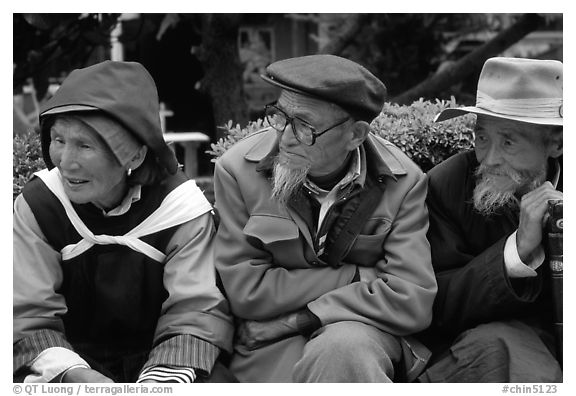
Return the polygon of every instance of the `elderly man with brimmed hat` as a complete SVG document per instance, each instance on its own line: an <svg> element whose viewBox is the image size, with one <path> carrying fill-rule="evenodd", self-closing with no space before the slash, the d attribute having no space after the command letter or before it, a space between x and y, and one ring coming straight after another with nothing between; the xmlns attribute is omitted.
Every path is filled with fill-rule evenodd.
<svg viewBox="0 0 576 396"><path fill-rule="evenodd" d="M445 110L437 116L436 122L471 113L477 116L474 134L476 149L456 155L429 171L428 205L430 212L430 228L428 233L439 289L434 305L433 325L422 338L434 353L427 370L419 379L424 382L562 382L562 372L554 352L552 332L552 301L543 245L543 226L550 200L562 200L562 136L563 112L562 63L558 61L495 57L487 60L479 76L476 106Z"/></svg>
<svg viewBox="0 0 576 396"><path fill-rule="evenodd" d="M383 83L361 65L338 56L314 55L277 61L268 66L262 79L282 89L278 101L265 107L265 118L271 126L238 142L217 161L215 168L215 204L221 219L215 241L216 265L233 312L237 319L235 348L229 367L241 382L385 382L410 380L420 372L430 352L408 336L429 326L436 287L427 238L426 179L422 171L395 146L371 133L369 124L380 112L386 98L386 89Z"/></svg>

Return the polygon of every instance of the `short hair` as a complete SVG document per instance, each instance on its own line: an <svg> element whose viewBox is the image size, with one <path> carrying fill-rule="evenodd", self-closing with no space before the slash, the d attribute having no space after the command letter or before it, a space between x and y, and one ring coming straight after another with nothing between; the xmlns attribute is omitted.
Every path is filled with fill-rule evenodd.
<svg viewBox="0 0 576 396"><path fill-rule="evenodd" d="M557 125L551 125L553 126L548 126L547 131L542 136L542 141L545 146L547 146L552 143L562 139L563 131L563 126Z"/></svg>

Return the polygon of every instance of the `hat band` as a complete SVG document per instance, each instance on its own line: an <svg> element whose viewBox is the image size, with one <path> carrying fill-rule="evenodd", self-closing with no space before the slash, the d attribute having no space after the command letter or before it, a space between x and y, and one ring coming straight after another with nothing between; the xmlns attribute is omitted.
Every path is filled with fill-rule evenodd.
<svg viewBox="0 0 576 396"><path fill-rule="evenodd" d="M495 99L484 93L477 91L477 100L476 107L491 111L495 113L512 116L536 118L563 118L562 110L563 98L546 98L524 99Z"/></svg>

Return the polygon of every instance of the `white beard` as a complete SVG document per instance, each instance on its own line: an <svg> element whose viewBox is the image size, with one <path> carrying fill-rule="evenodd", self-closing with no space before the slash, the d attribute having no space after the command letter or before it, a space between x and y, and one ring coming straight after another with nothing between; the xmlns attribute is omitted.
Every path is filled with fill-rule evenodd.
<svg viewBox="0 0 576 396"><path fill-rule="evenodd" d="M308 174L310 168L309 164L304 166L296 167L292 166L288 163L276 157L274 162L273 175L272 197L274 198L284 205L302 188Z"/></svg>
<svg viewBox="0 0 576 396"><path fill-rule="evenodd" d="M533 171L518 171L511 169L502 168L480 165L475 173L478 179L473 195L474 208L484 216L489 216L496 213L502 209L506 208L517 210L519 206L518 194L524 194L537 188L545 181L546 175L546 168ZM494 176L506 176L504 178Z"/></svg>

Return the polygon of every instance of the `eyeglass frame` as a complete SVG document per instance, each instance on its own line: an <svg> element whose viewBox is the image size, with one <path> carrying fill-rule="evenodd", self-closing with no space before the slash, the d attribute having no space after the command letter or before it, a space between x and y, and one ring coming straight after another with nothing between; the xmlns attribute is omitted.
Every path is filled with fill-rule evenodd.
<svg viewBox="0 0 576 396"><path fill-rule="evenodd" d="M326 129L320 132L316 133L316 128L306 121L298 117L292 117L288 115L285 111L281 109L274 102L265 105L264 110L265 117L268 122L272 128L279 132L284 133L286 126L290 123L293 133L295 137L298 142L305 145L310 146L315 145L316 139L325 133L341 125L352 118L351 116L347 116L347 117ZM298 136L294 123L295 118L308 126L312 129L312 142L309 144L302 142ZM278 111L284 116L287 121L284 126L281 130L272 125L268 119L267 112L268 108L273 108Z"/></svg>

